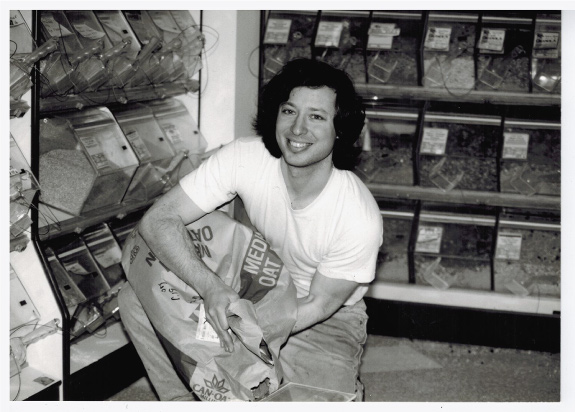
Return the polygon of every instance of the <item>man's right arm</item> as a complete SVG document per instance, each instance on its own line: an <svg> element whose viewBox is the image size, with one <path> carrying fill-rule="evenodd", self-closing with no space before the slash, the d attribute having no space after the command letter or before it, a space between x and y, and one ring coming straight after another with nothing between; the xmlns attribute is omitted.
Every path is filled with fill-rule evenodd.
<svg viewBox="0 0 575 412"><path fill-rule="evenodd" d="M158 259L180 278L198 292L204 301L206 313L206 318L218 335L224 347L231 352L233 345L230 335L227 331L229 327L226 314L226 310L230 302L240 299L238 294L209 269L196 254L194 246L186 228L187 224L194 222L205 214L178 184L156 201L145 214L140 223L139 230L141 235Z"/></svg>

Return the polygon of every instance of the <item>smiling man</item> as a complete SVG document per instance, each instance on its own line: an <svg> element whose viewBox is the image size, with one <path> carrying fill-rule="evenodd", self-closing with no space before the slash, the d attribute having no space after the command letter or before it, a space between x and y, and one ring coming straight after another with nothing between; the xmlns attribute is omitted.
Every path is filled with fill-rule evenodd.
<svg viewBox="0 0 575 412"><path fill-rule="evenodd" d="M350 170L354 167L357 153L354 146L363 127L365 114L348 74L322 62L299 58L290 62L264 87L254 127L259 136L235 139L207 160L155 203L141 220L140 233L156 256L203 297L208 322L212 325L226 349L231 351L233 347L226 316L227 305L240 297L206 267L195 254L185 226L236 197L240 197L252 223L277 253L290 273L297 289L298 311L296 324L280 355L285 380L355 394L362 399L363 389L357 375L366 335L367 318L363 296L374 277L377 254L382 241L382 221L377 204L368 189ZM120 308L123 320L161 400L174 399L189 392L174 371L146 319L140 303L128 284L120 293Z"/></svg>

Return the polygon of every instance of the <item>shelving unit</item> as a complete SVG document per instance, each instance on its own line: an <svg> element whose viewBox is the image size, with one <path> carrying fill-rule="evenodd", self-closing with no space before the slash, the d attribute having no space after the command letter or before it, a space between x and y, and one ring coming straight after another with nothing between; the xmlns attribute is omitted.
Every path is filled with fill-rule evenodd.
<svg viewBox="0 0 575 412"><path fill-rule="evenodd" d="M501 191L499 177L503 143L503 124L521 112L530 120L550 120L560 129L560 51L551 49L560 43L560 14L545 11L517 13L452 11L377 11L358 13L346 11L274 11L261 12L260 88L269 78L268 69L281 55L284 63L300 54L280 54L280 50L292 51L295 37L292 26L296 25L309 44L309 57L325 60L327 55L363 55L364 66L352 65L344 59L329 61L348 72L365 104L368 120L365 130L371 131L371 141L363 134L358 145L366 150L356 171L376 198L386 218L419 221L421 204L440 204L447 210L485 209L494 212L493 225L499 226L499 215L509 210L522 211L530 215L551 215L560 231L561 196L556 194ZM454 180L454 187L422 186L422 157L420 151L426 115L431 112L444 113L448 116L495 116L494 127L498 129L494 163L498 180L493 188L460 188ZM416 284L413 263L373 282L367 295L368 309L375 310L383 304L401 310L411 304L424 320L427 307L431 316L446 316L446 308L458 310L465 314L479 312L514 318L528 315L539 316L555 325L560 316L560 296L520 296L494 290L493 269L488 290L456 289L438 290L428 284ZM460 71L446 87L449 71L456 63L469 64L473 67L466 78ZM549 58L551 67L545 78L536 77L534 65L539 59ZM359 25L365 29L354 34L356 47L349 50L343 31ZM399 212L391 205L397 202L412 202L419 205L416 211ZM410 244L400 243L411 260L414 252L414 233L404 233ZM411 140L411 155L406 158L396 150L405 150L397 137ZM535 40L535 30L552 44L547 49ZM413 166L413 180L407 179L406 161ZM317 34L324 19L330 20L330 26L322 26L319 44ZM393 268L406 259L400 258L385 267ZM391 321L385 324L395 331L402 328ZM389 169L392 173L389 182L381 179ZM378 322L379 313L372 313L370 323ZM449 322L444 318L434 318L433 322ZM416 69L417 75L409 76L412 66ZM443 151L437 159L450 157ZM393 244L391 254L400 253ZM416 44L411 48L404 47L410 41ZM409 268L410 279L402 278ZM554 333L552 338L558 343L559 335ZM381 257L387 255L384 244ZM492 263L494 249L489 252Z"/></svg>

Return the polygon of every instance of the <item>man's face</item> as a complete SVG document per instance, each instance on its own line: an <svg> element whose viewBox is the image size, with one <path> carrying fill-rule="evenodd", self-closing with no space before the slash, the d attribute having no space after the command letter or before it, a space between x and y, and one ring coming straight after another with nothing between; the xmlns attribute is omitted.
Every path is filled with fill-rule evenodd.
<svg viewBox="0 0 575 412"><path fill-rule="evenodd" d="M304 167L321 163L331 165L332 152L336 136L334 125L336 94L332 89L325 87L313 89L305 87L296 87L291 92L288 100L280 105L276 125L276 138L284 159L288 165L296 167Z"/></svg>

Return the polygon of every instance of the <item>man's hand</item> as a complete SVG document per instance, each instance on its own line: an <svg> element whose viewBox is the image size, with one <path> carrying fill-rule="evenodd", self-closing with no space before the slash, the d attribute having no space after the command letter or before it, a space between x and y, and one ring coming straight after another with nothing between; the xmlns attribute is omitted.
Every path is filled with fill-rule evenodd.
<svg viewBox="0 0 575 412"><path fill-rule="evenodd" d="M228 330L229 326L227 319L227 309L231 303L240 299L239 295L229 286L218 280L205 292L202 297L204 301L206 315L206 319L217 334L220 340L220 344L228 352L233 352L233 343L232 338Z"/></svg>

